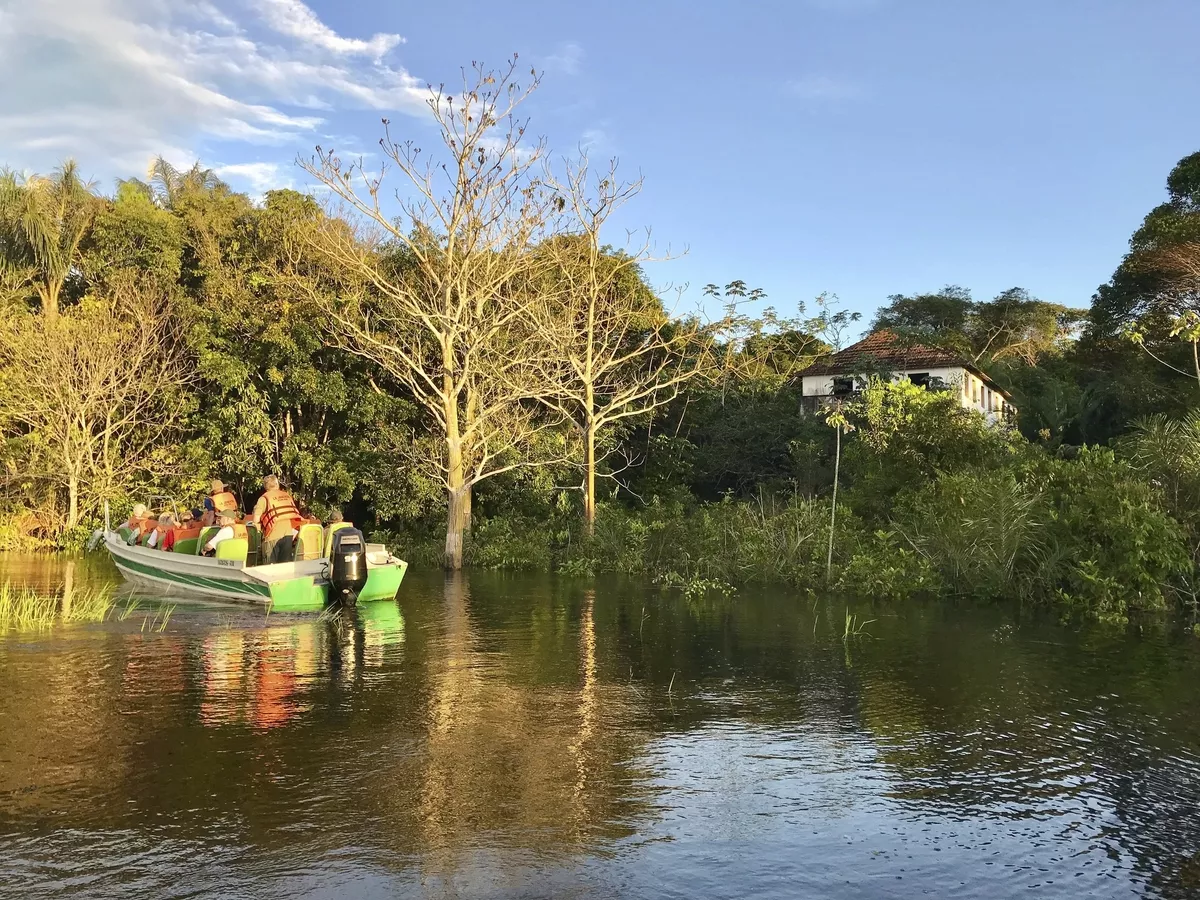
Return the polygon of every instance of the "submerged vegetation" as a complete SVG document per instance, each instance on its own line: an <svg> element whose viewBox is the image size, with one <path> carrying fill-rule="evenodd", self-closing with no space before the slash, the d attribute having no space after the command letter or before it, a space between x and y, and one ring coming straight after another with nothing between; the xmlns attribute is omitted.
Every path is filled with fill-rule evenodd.
<svg viewBox="0 0 1200 900"><path fill-rule="evenodd" d="M1017 288L980 302L962 288L887 298L871 324L914 344L951 349L1009 393L1020 412L1015 429L993 428L949 393L879 376L833 411L806 407L798 376L858 327L832 296L782 314L741 279L703 289L719 316L680 316L647 281L648 243L612 248L606 224L641 188L579 158L555 175L543 145L528 142L516 109L536 83L518 88L512 69L470 78L459 95L434 91L430 110L441 145L427 152L385 132L390 183L322 148L302 166L340 204L336 211L295 190L269 191L260 201L236 192L198 164L183 172L158 159L146 180L127 179L105 197L69 163L49 177L0 172L0 548L79 545L109 502L116 516L153 495L194 498L217 476L248 505L263 474L274 471L319 516L336 508L417 560L441 565L639 575L695 595L765 581L895 600L921 595L1050 603L1118 621L1134 611L1194 605L1200 542L1200 327L1200 153L1182 160L1168 178L1168 200L1149 214L1111 280L1079 307L1045 302ZM5 608L35 608L8 590Z"/></svg>

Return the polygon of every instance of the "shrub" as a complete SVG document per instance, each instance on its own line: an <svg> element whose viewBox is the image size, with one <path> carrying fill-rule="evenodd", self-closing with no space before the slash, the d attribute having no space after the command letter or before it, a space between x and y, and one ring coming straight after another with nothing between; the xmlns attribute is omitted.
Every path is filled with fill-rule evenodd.
<svg viewBox="0 0 1200 900"><path fill-rule="evenodd" d="M1029 574L1042 547L1047 516L1040 495L1008 473L976 470L941 476L903 502L897 512L897 526L906 534L916 550L937 570L949 590L960 595L993 598L1020 595L1029 582Z"/></svg>
<svg viewBox="0 0 1200 900"><path fill-rule="evenodd" d="M489 569L549 571L552 558L550 536L544 522L523 518L494 517L489 519L476 522L467 542L465 560L468 565Z"/></svg>
<svg viewBox="0 0 1200 900"><path fill-rule="evenodd" d="M1140 479L1137 473L1107 450L1083 448L1074 460L1046 458L1030 473L1029 481L1043 490L1051 509L1047 538L1057 564L1047 575L1054 577L1059 598L1105 619L1122 620L1134 609L1162 609L1165 605L1164 588L1192 567L1182 526L1165 511L1158 488Z"/></svg>
<svg viewBox="0 0 1200 900"><path fill-rule="evenodd" d="M880 530L871 535L856 548L840 572L836 585L839 590L858 597L882 600L903 600L914 596L938 593L942 586L941 578L928 559L906 542L903 537L893 531Z"/></svg>

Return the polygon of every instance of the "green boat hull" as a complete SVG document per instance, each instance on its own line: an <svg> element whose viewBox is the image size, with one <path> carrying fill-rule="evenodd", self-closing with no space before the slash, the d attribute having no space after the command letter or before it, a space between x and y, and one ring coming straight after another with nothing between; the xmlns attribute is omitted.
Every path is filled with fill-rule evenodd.
<svg viewBox="0 0 1200 900"><path fill-rule="evenodd" d="M105 535L105 544L122 575L130 582L142 587L172 593L183 593L220 599L248 601L283 611L321 610L328 601L328 561L319 560L248 567L239 562L130 546L114 531ZM369 555L367 581L357 600L361 603L395 598L407 569L407 563L394 558L377 544Z"/></svg>

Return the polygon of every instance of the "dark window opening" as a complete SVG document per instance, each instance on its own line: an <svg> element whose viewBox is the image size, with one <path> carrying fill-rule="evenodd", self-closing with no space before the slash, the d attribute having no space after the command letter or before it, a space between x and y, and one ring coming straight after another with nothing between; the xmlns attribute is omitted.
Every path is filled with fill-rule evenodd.
<svg viewBox="0 0 1200 900"><path fill-rule="evenodd" d="M930 387L930 373L926 372L920 373L912 373L908 375L908 379L913 385L925 387Z"/></svg>
<svg viewBox="0 0 1200 900"><path fill-rule="evenodd" d="M855 392L855 381L853 377L835 377L832 381L832 392L834 396L843 396L851 394Z"/></svg>

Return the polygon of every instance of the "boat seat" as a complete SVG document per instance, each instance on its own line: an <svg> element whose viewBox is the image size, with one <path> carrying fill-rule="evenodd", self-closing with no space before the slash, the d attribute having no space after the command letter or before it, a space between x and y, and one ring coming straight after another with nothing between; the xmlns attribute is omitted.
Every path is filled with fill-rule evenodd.
<svg viewBox="0 0 1200 900"><path fill-rule="evenodd" d="M234 560L246 563L248 550L248 538L229 538L220 542L215 549L215 559L220 560Z"/></svg>
<svg viewBox="0 0 1200 900"><path fill-rule="evenodd" d="M256 525L248 524L247 527L248 552L246 561L248 566L256 566L264 563L260 558L261 544L261 531Z"/></svg>
<svg viewBox="0 0 1200 900"><path fill-rule="evenodd" d="M203 548L207 543L219 530L219 526L212 525L204 527L201 531L195 547L195 555L203 555Z"/></svg>
<svg viewBox="0 0 1200 900"><path fill-rule="evenodd" d="M324 530L320 524L310 522L300 526L296 540L294 560L299 561L315 560L321 558L324 535Z"/></svg>
<svg viewBox="0 0 1200 900"><path fill-rule="evenodd" d="M332 547L333 537L334 533L344 528L353 527L352 522L344 522L332 523L325 530L322 557L329 558Z"/></svg>
<svg viewBox="0 0 1200 900"><path fill-rule="evenodd" d="M187 555L196 555L199 536L203 529L198 523L193 525L183 526L177 526L175 530L175 539L171 552Z"/></svg>

